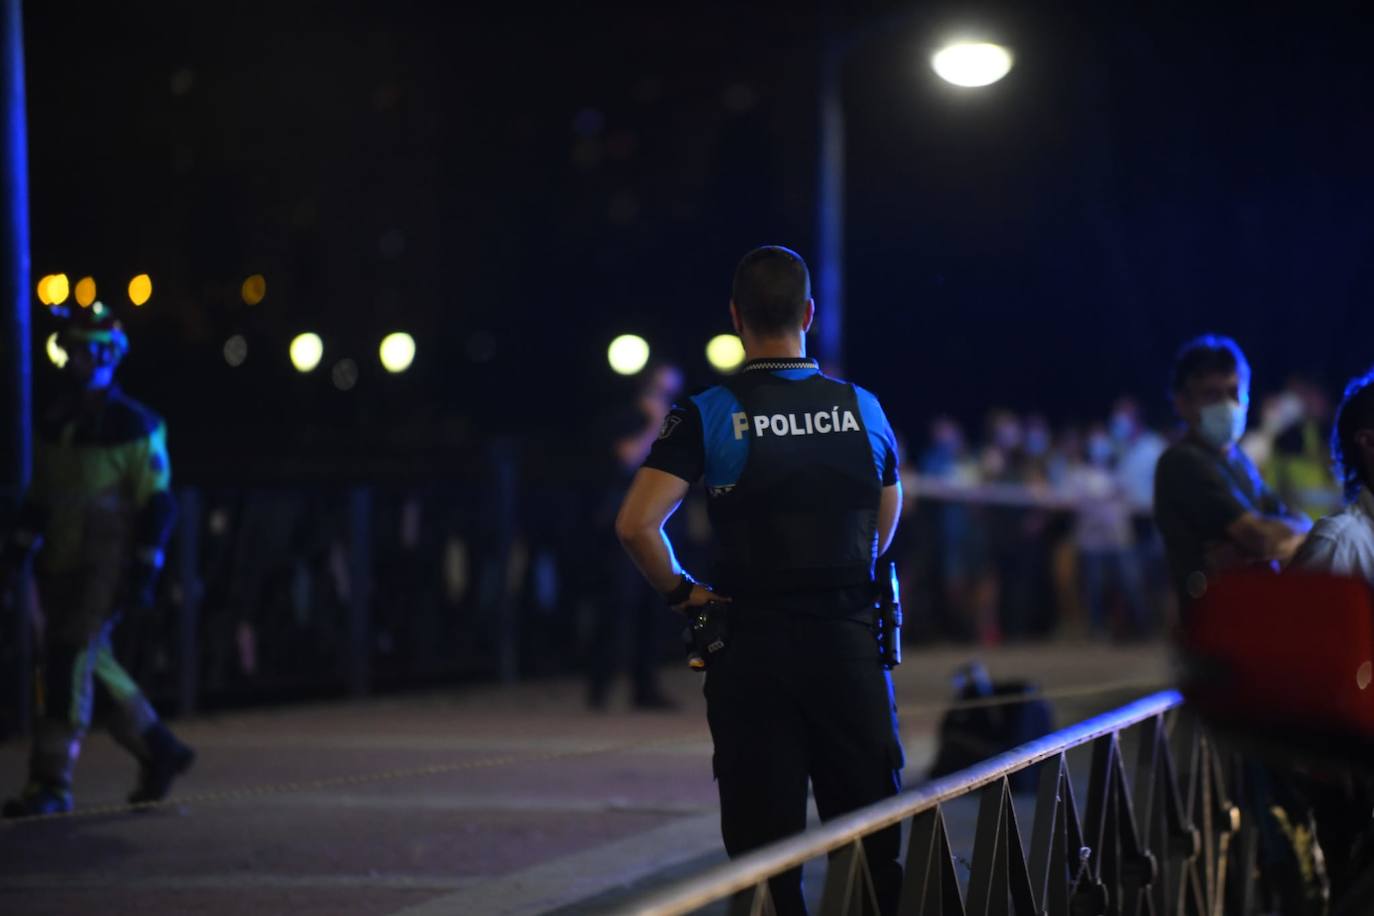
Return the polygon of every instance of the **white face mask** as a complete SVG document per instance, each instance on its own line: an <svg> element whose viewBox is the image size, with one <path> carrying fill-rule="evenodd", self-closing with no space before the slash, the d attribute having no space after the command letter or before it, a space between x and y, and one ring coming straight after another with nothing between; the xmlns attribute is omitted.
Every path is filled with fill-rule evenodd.
<svg viewBox="0 0 1374 916"><path fill-rule="evenodd" d="M1247 408L1243 403L1227 399L1201 408L1198 428L1198 432L1205 441L1217 448L1228 448L1240 440L1246 430Z"/></svg>

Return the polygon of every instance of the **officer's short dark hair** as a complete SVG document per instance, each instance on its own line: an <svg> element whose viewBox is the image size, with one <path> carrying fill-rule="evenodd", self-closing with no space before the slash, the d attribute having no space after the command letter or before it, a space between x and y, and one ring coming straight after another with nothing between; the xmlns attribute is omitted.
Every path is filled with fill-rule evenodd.
<svg viewBox="0 0 1374 916"><path fill-rule="evenodd" d="M1361 430L1374 430L1374 369L1364 375L1352 379L1346 387L1342 401L1337 409L1331 437L1331 453L1333 469L1348 498L1353 500L1358 496L1361 486L1371 486L1370 476L1374 469L1362 466L1359 447L1354 438Z"/></svg>
<svg viewBox="0 0 1374 916"><path fill-rule="evenodd" d="M1184 391L1194 379L1206 375L1236 372L1240 377L1242 384L1248 386L1251 375L1250 366L1239 346L1229 337L1208 334L1198 337L1185 343L1176 354L1171 376L1171 392L1176 394Z"/></svg>
<svg viewBox="0 0 1374 916"><path fill-rule="evenodd" d="M762 246L745 255L735 271L732 288L732 297L742 323L755 333L765 337L781 335L799 330L803 322L807 303L811 296L809 271L803 259L796 252L781 246Z"/></svg>

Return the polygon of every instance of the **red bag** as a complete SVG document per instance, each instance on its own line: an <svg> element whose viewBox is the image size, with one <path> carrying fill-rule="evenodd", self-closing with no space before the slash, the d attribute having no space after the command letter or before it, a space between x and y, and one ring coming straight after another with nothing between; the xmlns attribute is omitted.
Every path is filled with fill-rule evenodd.
<svg viewBox="0 0 1374 916"><path fill-rule="evenodd" d="M1364 580L1297 572L1278 575L1250 570L1218 577L1186 616L1182 641L1185 665L1184 693L1187 701L1205 715L1230 723L1340 733L1363 739L1374 739L1374 592Z"/></svg>

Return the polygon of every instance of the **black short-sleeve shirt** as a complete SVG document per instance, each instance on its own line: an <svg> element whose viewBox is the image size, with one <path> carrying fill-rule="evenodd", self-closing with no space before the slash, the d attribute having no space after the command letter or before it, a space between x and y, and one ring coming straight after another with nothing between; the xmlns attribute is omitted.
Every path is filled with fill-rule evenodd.
<svg viewBox="0 0 1374 916"><path fill-rule="evenodd" d="M1191 440L1184 440L1168 448L1158 460L1155 482L1155 520L1163 538L1173 579L1182 601L1187 602L1201 595L1206 586L1206 552L1209 546L1228 540L1227 529L1242 516L1251 513L1269 516L1288 516L1288 510L1264 482L1252 463L1239 448L1233 446L1225 456Z"/></svg>

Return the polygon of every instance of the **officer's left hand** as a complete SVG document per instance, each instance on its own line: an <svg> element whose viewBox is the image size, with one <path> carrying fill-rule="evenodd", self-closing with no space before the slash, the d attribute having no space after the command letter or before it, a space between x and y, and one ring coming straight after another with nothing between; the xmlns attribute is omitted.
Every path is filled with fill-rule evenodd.
<svg viewBox="0 0 1374 916"><path fill-rule="evenodd" d="M713 603L729 603L732 599L715 591L709 586L699 582L694 583L691 594L685 602L672 606L673 610L686 614L692 610Z"/></svg>

